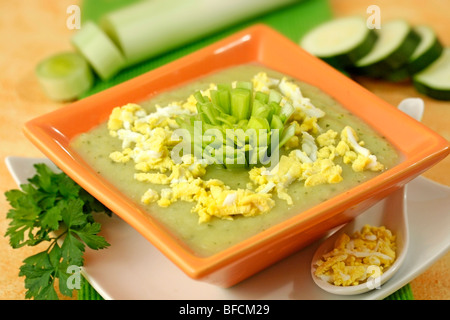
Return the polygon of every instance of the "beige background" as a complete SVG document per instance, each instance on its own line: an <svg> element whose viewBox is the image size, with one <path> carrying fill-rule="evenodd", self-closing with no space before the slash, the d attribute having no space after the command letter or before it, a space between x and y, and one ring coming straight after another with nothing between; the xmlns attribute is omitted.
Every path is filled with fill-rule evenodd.
<svg viewBox="0 0 450 320"><path fill-rule="evenodd" d="M9 222L5 216L10 207L3 195L6 190L17 188L4 163L5 157L10 155L34 157L44 156L23 136L21 129L24 122L37 116L62 106L48 100L42 93L34 76L34 68L41 59L59 51L71 49L68 40L73 31L66 29L66 9L69 5L79 3L75 0L22 0L16 1L0 0L0 125L0 175L1 179L0 202L0 299L24 299L25 292L23 278L18 277L19 268L25 258L44 248L30 248L12 249L4 236ZM367 6L374 4L380 6L382 21L394 18L404 18L413 23L427 23L434 28L445 45L450 46L450 27L448 16L450 9L450 1L446 0L330 0L336 16L351 14L365 15ZM450 141L450 103L434 101L420 95L408 84L393 84L364 79L359 79L362 85L392 104L397 105L403 98L419 96L425 99L426 107L423 122ZM414 297L421 300L430 299L448 300L450 296L450 253L447 253L422 274L411 282ZM450 186L450 157L448 157L423 175L429 178Z"/></svg>

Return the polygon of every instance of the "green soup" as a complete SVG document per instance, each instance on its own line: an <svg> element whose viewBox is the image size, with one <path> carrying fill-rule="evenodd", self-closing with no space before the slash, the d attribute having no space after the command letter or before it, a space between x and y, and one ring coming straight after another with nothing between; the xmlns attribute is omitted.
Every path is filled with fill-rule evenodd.
<svg viewBox="0 0 450 320"><path fill-rule="evenodd" d="M306 188L302 182L293 182L287 190L295 205L290 206L274 194L275 205L271 211L254 217L237 217L232 220L214 218L205 223L199 223L197 214L190 211L195 203L182 201L178 201L167 207L160 207L155 203L145 205L141 203L140 198L149 187L158 192L167 185L154 185L134 180L135 169L133 161L124 164L113 162L109 157L110 152L121 150L121 141L109 135L107 124L103 123L90 131L75 138L71 143L72 147L102 176L110 181L121 191L140 205L150 215L167 227L177 238L199 256L210 256L266 229L373 177L380 173L370 171L354 172L351 166L335 160L342 168L343 181L336 184L325 184ZM296 81L305 97L310 98L312 103L327 113L317 123L325 130L331 129L340 133L346 125L351 126L368 148L387 169L395 165L399 160L398 152L383 138L367 125L337 103L334 99L317 88L302 82ZM161 94L148 101L144 101L139 104L148 111L155 110L155 103L163 106L173 101L185 100L196 90L209 88L210 83L225 83L237 80L248 81L258 72L263 71L272 77L281 79L284 75L259 65L242 65L213 74L179 88ZM234 189L245 188L249 180L248 171L243 169L230 170L217 166L209 166L204 180L212 178L221 180Z"/></svg>

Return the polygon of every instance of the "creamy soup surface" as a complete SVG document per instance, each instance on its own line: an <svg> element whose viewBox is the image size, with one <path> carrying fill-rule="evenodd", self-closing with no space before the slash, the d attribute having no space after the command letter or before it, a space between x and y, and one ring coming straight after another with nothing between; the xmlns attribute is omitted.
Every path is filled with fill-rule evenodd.
<svg viewBox="0 0 450 320"><path fill-rule="evenodd" d="M198 256L209 256L225 249L268 228L371 178L381 173L368 170L355 172L350 165L346 164L338 157L333 161L342 167L342 182L306 187L302 181L294 181L288 188L288 193L293 201L292 205L274 195L275 205L269 212L250 217L236 216L232 220L215 218L200 224L198 215L190 211L196 203L184 201L177 201L166 207L161 207L157 203L143 204L140 199L149 187L159 192L168 186L138 181L133 177L136 172L133 161L122 163L113 162L110 157L111 153L122 148L122 141L110 135L106 122L81 135L71 141L71 146L102 176L114 184L118 189L137 203L150 215L164 225L182 243ZM314 105L324 111L326 115L316 121L323 131L332 130L340 133L345 126L351 126L357 134L360 141L364 141L364 147L371 151L386 170L396 165L400 158L395 148L386 140L359 119L347 111L331 97L315 87L292 79L301 89L303 96L309 98ZM207 89L212 83L229 83L233 81L248 81L261 70L271 77L281 79L284 75L260 65L251 64L234 67L208 76L179 88L161 94L139 103L148 112L154 111L157 104L163 106L174 101L186 100L194 91ZM249 169L227 169L217 165L206 167L206 174L202 179L217 179L222 181L233 189L247 188L249 181Z"/></svg>

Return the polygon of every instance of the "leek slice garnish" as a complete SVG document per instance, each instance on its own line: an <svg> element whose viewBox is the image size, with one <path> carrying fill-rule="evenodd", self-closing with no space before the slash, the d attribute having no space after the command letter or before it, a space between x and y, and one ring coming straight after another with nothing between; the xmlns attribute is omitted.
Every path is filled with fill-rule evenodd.
<svg viewBox="0 0 450 320"><path fill-rule="evenodd" d="M77 99L81 94L92 86L94 77L88 63L80 54L73 52L65 52L51 56L45 59L38 64L35 71L38 80L47 96L51 99L57 101L71 101Z"/></svg>
<svg viewBox="0 0 450 320"><path fill-rule="evenodd" d="M288 102L281 103L284 97L278 92L273 90L268 93L253 90L252 82L238 81L234 85L228 84L218 84L216 89L209 92L210 98L203 95L200 90L192 93L197 102L197 114L189 117L181 116L176 119L180 128L186 129L193 135L195 121L202 121L202 141L193 142L193 147L197 155L202 155L206 160L220 159L220 163L227 168L239 168L248 167L252 165L261 164L264 155L270 156L271 147L280 148L295 134L295 127L286 125L295 108ZM207 130L216 129L223 134L223 139L217 141ZM278 130L277 135L273 136L274 130ZM272 137L277 139L274 144ZM268 163L266 158L263 163Z"/></svg>

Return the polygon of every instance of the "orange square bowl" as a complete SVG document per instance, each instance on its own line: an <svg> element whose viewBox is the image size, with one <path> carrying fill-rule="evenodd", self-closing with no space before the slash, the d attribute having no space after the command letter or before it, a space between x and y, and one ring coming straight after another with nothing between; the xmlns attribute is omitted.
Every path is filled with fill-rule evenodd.
<svg viewBox="0 0 450 320"><path fill-rule="evenodd" d="M230 287L318 239L331 229L351 219L417 176L445 157L449 152L449 145L447 141L426 127L382 100L325 63L302 50L299 46L265 25L255 25L189 55L104 91L27 122L24 127L24 132L31 141L62 170L145 237L189 277L223 287ZM210 73L229 67L249 63L258 63L320 88L390 141L402 155L402 161L396 166L357 186L216 254L206 257L199 257L188 250L173 237L162 225L93 170L70 146L71 139L107 120L114 107L133 102L138 103L166 90L179 86Z"/></svg>

